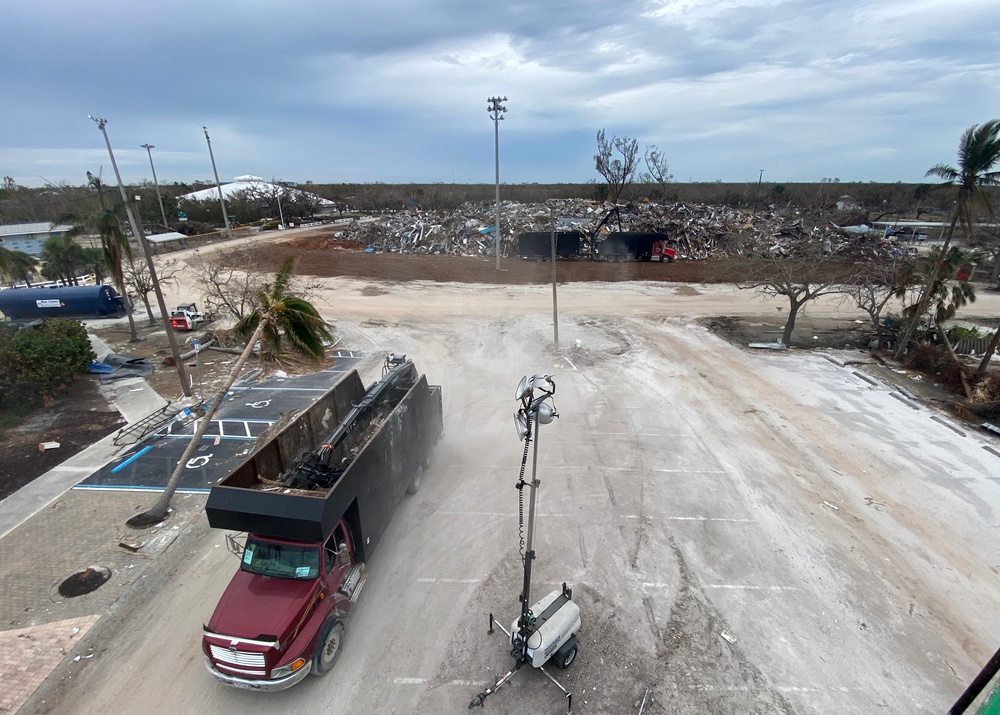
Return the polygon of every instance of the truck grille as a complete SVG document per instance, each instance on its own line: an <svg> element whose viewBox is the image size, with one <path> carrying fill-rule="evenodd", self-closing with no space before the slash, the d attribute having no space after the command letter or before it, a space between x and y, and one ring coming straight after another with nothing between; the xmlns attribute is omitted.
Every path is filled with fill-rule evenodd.
<svg viewBox="0 0 1000 715"><path fill-rule="evenodd" d="M211 655L217 661L234 665L259 668L265 668L265 657L263 653L239 651L234 651L227 648L215 645L210 645Z"/></svg>

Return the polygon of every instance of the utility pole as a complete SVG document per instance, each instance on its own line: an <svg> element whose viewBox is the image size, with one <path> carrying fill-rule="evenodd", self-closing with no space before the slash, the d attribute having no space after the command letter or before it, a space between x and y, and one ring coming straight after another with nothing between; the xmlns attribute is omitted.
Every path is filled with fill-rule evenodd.
<svg viewBox="0 0 1000 715"><path fill-rule="evenodd" d="M228 239L232 240L233 236L225 204L223 193L221 187L212 149L211 142L207 129L207 127L203 126L205 137L208 145L220 203L222 210Z"/></svg>
<svg viewBox="0 0 1000 715"><path fill-rule="evenodd" d="M753 213L757 212L756 211L757 202L759 195L761 186L762 176L764 170L760 168L759 175L758 184L755 193L754 198Z"/></svg>
<svg viewBox="0 0 1000 715"><path fill-rule="evenodd" d="M158 181L156 176L155 169L151 155L151 150L156 145L144 144L139 146L146 149L149 157L156 193L161 213L162 224L165 228L169 229L161 195L158 185Z"/></svg>
<svg viewBox="0 0 1000 715"><path fill-rule="evenodd" d="M286 228L281 204L281 195L283 192L284 186L276 183L272 176L272 186L278 187L278 191L276 193L277 202L279 211L279 215L280 223L279 228L283 229Z"/></svg>
<svg viewBox="0 0 1000 715"><path fill-rule="evenodd" d="M145 257L166 332L171 349L171 354L177 370L183 393L187 398L191 396L191 390L180 355L173 330L170 325L169 317L156 272L149 246L141 226L136 220L131 204L128 199L115 159L106 130L107 119L88 115L88 118L97 124L104 137L131 228L138 241Z"/></svg>
<svg viewBox="0 0 1000 715"><path fill-rule="evenodd" d="M559 340L558 321L557 284L557 270L556 266L557 248L557 223L552 209L550 206L550 219L552 223L551 234L551 252L552 274L553 325L554 331L554 348L557 353L560 348Z"/></svg>
<svg viewBox="0 0 1000 715"><path fill-rule="evenodd" d="M499 137L498 130L499 122L504 119L503 114L507 112L507 108L502 103L509 98L495 96L488 99L488 112L495 125L495 159L496 181L496 207L495 238L496 270L500 270L501 239L500 234L500 184L499 161Z"/></svg>

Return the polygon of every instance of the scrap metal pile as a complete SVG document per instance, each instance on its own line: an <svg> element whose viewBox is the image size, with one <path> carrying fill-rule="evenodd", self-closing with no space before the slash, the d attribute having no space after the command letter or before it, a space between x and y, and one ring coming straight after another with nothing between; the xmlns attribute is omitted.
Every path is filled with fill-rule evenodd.
<svg viewBox="0 0 1000 715"><path fill-rule="evenodd" d="M796 212L753 212L728 207L680 203L639 203L618 206L579 199L561 199L539 204L501 202L502 255L516 255L517 236L524 232L550 231L554 224L558 230L581 230L587 251L616 231L665 233L677 247L678 257L690 259L718 258L756 253L791 255L805 242L821 241L827 253L872 255L899 250L894 239L884 239L880 231L863 232L843 230L827 220L803 216ZM373 252L420 253L472 256L494 255L495 204L470 202L450 211L407 211L378 217L375 221L355 223L344 232L343 238L357 240Z"/></svg>

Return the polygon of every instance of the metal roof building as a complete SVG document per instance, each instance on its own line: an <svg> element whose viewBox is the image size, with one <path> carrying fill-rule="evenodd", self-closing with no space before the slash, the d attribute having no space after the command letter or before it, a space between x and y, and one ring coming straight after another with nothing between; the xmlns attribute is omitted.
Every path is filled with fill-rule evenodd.
<svg viewBox="0 0 1000 715"><path fill-rule="evenodd" d="M47 222L36 222L16 224L0 225L0 246L9 250L21 251L35 257L40 254L42 245L49 237L62 235L72 227L68 225L57 225Z"/></svg>

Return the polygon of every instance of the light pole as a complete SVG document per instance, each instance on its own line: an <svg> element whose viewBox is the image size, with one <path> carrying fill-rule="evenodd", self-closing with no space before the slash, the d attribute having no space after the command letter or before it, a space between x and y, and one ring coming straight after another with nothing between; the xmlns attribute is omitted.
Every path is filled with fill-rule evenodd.
<svg viewBox="0 0 1000 715"><path fill-rule="evenodd" d="M169 228L159 188L154 166L151 156L151 150L156 145L144 144L139 146L146 149L149 157L156 192L161 213L161 216L164 228Z"/></svg>
<svg viewBox="0 0 1000 715"><path fill-rule="evenodd" d="M199 398L201 402L204 402L202 382L200 367L200 361L199 357L200 353L200 341L197 339L192 340L195 353L196 367L199 390Z"/></svg>
<svg viewBox="0 0 1000 715"><path fill-rule="evenodd" d="M500 234L500 184L499 161L499 137L498 130L499 122L504 119L503 115L508 110L502 103L509 98L496 96L488 99L488 112L495 125L495 160L496 182L496 205L495 238L496 270L500 270L501 239Z"/></svg>
<svg viewBox="0 0 1000 715"><path fill-rule="evenodd" d="M557 250L557 224L554 213L550 206L550 218L552 223L551 236L552 289L553 311L554 344L554 348L557 353L560 348L559 343L558 320L557 285L557 270L556 266Z"/></svg>
<svg viewBox="0 0 1000 715"><path fill-rule="evenodd" d="M169 317L155 269L150 249L141 225L137 222L131 205L127 197L106 130L107 119L88 115L88 118L97 124L104 137L131 228L139 243L146 260L147 266L157 299L172 355L179 377L183 394L189 398L192 394L187 379L174 334L169 321Z"/></svg>
<svg viewBox="0 0 1000 715"><path fill-rule="evenodd" d="M759 175L758 184L755 193L754 198L753 213L757 212L756 211L757 202L759 195L761 186L762 176L764 170L760 168Z"/></svg>
<svg viewBox="0 0 1000 715"><path fill-rule="evenodd" d="M279 211L279 215L280 223L279 228L284 229L285 225L281 203L281 195L283 191L283 186L278 185L272 177L272 185L278 187L276 194L277 203Z"/></svg>
<svg viewBox="0 0 1000 715"><path fill-rule="evenodd" d="M232 240L233 237L222 191L215 162L210 139L207 129L207 127L203 126L205 137L208 145L220 203L222 210L228 239Z"/></svg>

